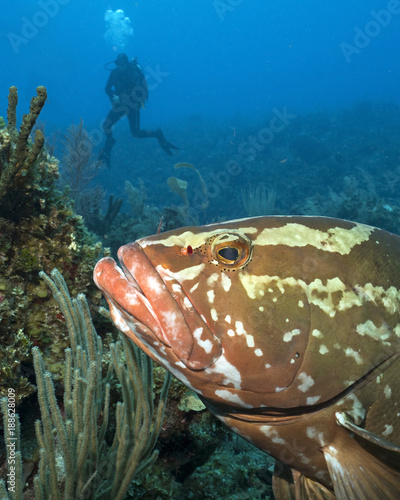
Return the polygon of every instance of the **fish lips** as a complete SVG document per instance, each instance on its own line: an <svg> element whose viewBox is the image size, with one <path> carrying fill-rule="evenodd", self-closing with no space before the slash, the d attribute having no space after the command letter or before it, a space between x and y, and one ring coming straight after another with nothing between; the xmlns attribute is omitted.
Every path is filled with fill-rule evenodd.
<svg viewBox="0 0 400 500"><path fill-rule="evenodd" d="M222 355L222 347L219 340L210 329L205 320L197 311L180 284L169 270L160 265L154 266L138 242L133 242L122 247L117 251L122 271L111 257L102 258L96 265L94 271L94 281L103 292L109 304L113 321L120 330L127 334L127 324L131 332L134 325L134 335L140 334L141 340L155 349L158 341L170 348L178 359L187 367L193 370L202 370L214 363ZM170 356L167 351L163 350L159 355L166 357ZM121 314L125 323L121 325Z"/></svg>

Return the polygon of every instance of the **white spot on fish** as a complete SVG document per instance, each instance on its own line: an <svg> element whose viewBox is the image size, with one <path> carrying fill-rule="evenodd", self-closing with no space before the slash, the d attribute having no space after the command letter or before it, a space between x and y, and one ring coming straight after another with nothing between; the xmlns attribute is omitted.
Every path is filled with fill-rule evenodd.
<svg viewBox="0 0 400 500"><path fill-rule="evenodd" d="M374 228L360 224L356 224L351 229L347 229L338 227L331 227L327 231L323 231L311 228L303 224L295 223L288 223L283 226L276 228L266 228L258 235L254 241L254 245L285 245L291 247L301 247L309 245L326 252L337 252L342 255L348 255L354 246L368 240Z"/></svg>
<svg viewBox="0 0 400 500"><path fill-rule="evenodd" d="M317 431L315 427L307 427L306 432L307 437L311 439L314 439L316 437L317 433Z"/></svg>
<svg viewBox="0 0 400 500"><path fill-rule="evenodd" d="M283 337L283 341L286 342L290 342L294 336L298 335L302 332L298 329L295 329L290 332L285 333Z"/></svg>
<svg viewBox="0 0 400 500"><path fill-rule="evenodd" d="M216 310L215 309L211 309L210 314L211 314L211 318L215 321L219 320L218 319L218 315Z"/></svg>
<svg viewBox="0 0 400 500"><path fill-rule="evenodd" d="M175 278L178 282L182 283L184 281L188 280L192 280L198 277L201 273L205 266L205 264L200 264L195 266L184 268L177 272L173 272L164 268L161 266L156 267L157 271L163 276L168 275L173 278Z"/></svg>
<svg viewBox="0 0 400 500"><path fill-rule="evenodd" d="M255 355L258 357L262 356L263 354L262 350L258 348L255 350Z"/></svg>
<svg viewBox="0 0 400 500"><path fill-rule="evenodd" d="M229 324L231 323L231 317L232 316L228 315L225 317L225 321Z"/></svg>
<svg viewBox="0 0 400 500"><path fill-rule="evenodd" d="M386 398L389 399L391 398L392 392L392 391L389 385L386 385L384 389L384 393Z"/></svg>
<svg viewBox="0 0 400 500"><path fill-rule="evenodd" d="M226 359L225 355L221 355L212 365L205 369L205 373L209 374L214 373L220 374L224 377L223 381L223 385L233 384L235 389L240 389L242 380L241 379L241 375L238 369L233 365Z"/></svg>
<svg viewBox="0 0 400 500"><path fill-rule="evenodd" d="M263 312L264 311L264 307L262 306L260 306L259 309L259 311Z"/></svg>
<svg viewBox="0 0 400 500"><path fill-rule="evenodd" d="M235 331L231 329L228 329L227 332L228 335L232 337L236 336L235 335Z"/></svg>
<svg viewBox="0 0 400 500"><path fill-rule="evenodd" d="M321 398L321 396L316 396L314 397L308 397L306 401L306 404L310 406L311 406L317 403Z"/></svg>
<svg viewBox="0 0 400 500"><path fill-rule="evenodd" d="M190 293L192 293L198 288L199 284L200 283L196 283L193 287L190 288Z"/></svg>
<svg viewBox="0 0 400 500"><path fill-rule="evenodd" d="M212 349L213 346L211 340L207 339L206 341L201 340L201 336L203 333L203 327L199 327L194 330L193 335L197 342L199 346L203 348L206 353L210 353Z"/></svg>
<svg viewBox="0 0 400 500"><path fill-rule="evenodd" d="M236 331L238 335L246 334L246 332L244 328L243 323L239 321L236 321L235 324Z"/></svg>
<svg viewBox="0 0 400 500"><path fill-rule="evenodd" d="M265 363L265 368L269 369L270 367L271 369L271 365L267 363L266 365Z"/></svg>
<svg viewBox="0 0 400 500"><path fill-rule="evenodd" d="M363 336L367 336L375 340L379 340L386 341L390 336L390 332L388 326L384 323L379 327L375 326L375 325L370 319L364 323L357 326L356 330L359 335ZM382 342L386 345L392 345L388 342Z"/></svg>
<svg viewBox="0 0 400 500"><path fill-rule="evenodd" d="M370 283L367 283L363 289L366 295L367 295L376 303L379 299L390 314L396 314L399 310L400 292L395 286L390 286L387 290L380 286L374 286Z"/></svg>
<svg viewBox="0 0 400 500"><path fill-rule="evenodd" d="M304 372L300 372L302 373L299 373L298 377L301 383L299 384L298 389L303 392L305 392L309 390L309 388L313 386L315 382L314 381L312 377L308 375Z"/></svg>
<svg viewBox="0 0 400 500"><path fill-rule="evenodd" d="M248 334L244 328L243 323L239 321L236 321L235 324L236 329L236 333L239 335L244 335L246 339L246 343L248 347L253 348L255 345L254 337L252 335Z"/></svg>
<svg viewBox="0 0 400 500"><path fill-rule="evenodd" d="M227 292L230 290L232 282L231 281L231 280L227 275L223 273L221 276L221 282L223 289Z"/></svg>
<svg viewBox="0 0 400 500"><path fill-rule="evenodd" d="M283 438L279 436L278 431L276 427L265 425L264 425L260 427L261 432L263 432L266 436L270 438L273 443L281 444L285 444L286 442Z"/></svg>
<svg viewBox="0 0 400 500"><path fill-rule="evenodd" d="M329 352L329 350L326 346L322 344L319 349L319 353L323 355Z"/></svg>
<svg viewBox="0 0 400 500"><path fill-rule="evenodd" d="M382 435L386 437L387 436L388 436L393 433L393 426L391 425L385 424L385 431L382 432Z"/></svg>
<svg viewBox="0 0 400 500"><path fill-rule="evenodd" d="M207 281L207 285L211 287L214 283L218 281L219 277L219 274L215 273L214 273L208 277Z"/></svg>
<svg viewBox="0 0 400 500"><path fill-rule="evenodd" d="M322 432L318 432L316 428L314 427L308 427L306 431L307 437L311 438L309 439L314 439L318 441L321 446L322 446L326 445L324 436Z"/></svg>
<svg viewBox="0 0 400 500"><path fill-rule="evenodd" d="M236 394L232 394L230 391L221 389L215 391L216 396L220 397L222 399L231 403L237 404L239 406L246 408L253 408L253 406L242 401L240 397Z"/></svg>
<svg viewBox="0 0 400 500"><path fill-rule="evenodd" d="M314 329L312 332L312 336L313 336L317 338L323 338L323 334L317 329Z"/></svg>
<svg viewBox="0 0 400 500"><path fill-rule="evenodd" d="M246 335L246 342L248 347L253 348L255 346L254 337L251 335Z"/></svg>
<svg viewBox="0 0 400 500"><path fill-rule="evenodd" d="M282 392L284 390L288 388L286 387L276 387L275 390L275 392Z"/></svg>
<svg viewBox="0 0 400 500"><path fill-rule="evenodd" d="M349 346L345 351L345 355L348 357L353 357L356 362L359 365L363 363L363 361L359 353L351 348Z"/></svg>
<svg viewBox="0 0 400 500"><path fill-rule="evenodd" d="M302 300L299 300L298 305L298 307L303 308L304 306L304 304Z"/></svg>
<svg viewBox="0 0 400 500"><path fill-rule="evenodd" d="M215 295L214 290L209 290L207 293L209 303L211 304L215 301L214 300Z"/></svg>

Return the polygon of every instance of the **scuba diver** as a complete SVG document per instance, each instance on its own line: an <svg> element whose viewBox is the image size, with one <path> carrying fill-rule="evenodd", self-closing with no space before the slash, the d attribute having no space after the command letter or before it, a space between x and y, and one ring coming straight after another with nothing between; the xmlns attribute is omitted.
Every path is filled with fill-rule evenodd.
<svg viewBox="0 0 400 500"><path fill-rule="evenodd" d="M145 101L148 97L148 89L146 80L143 71L136 58L130 61L125 53L119 53L115 61L116 68L112 69L105 88L106 93L110 99L112 107L105 120L103 127L106 137L105 144L99 156L99 160L104 161L109 168L111 150L115 142L112 132L113 125L120 120L123 116L127 116L131 133L133 137L144 138L156 138L162 148L167 154L172 155L174 149L180 149L175 146L166 140L161 129L153 131L140 129L140 110L144 105Z"/></svg>

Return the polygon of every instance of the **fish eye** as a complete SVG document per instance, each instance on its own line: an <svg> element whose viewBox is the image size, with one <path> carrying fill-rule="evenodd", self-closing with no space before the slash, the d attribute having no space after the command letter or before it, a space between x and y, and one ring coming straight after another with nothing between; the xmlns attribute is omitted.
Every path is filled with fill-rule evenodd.
<svg viewBox="0 0 400 500"><path fill-rule="evenodd" d="M251 257L252 249L251 242L243 236L235 233L224 233L214 237L211 241L211 249L214 260L228 268L236 269L242 267L247 264Z"/></svg>
<svg viewBox="0 0 400 500"><path fill-rule="evenodd" d="M217 251L218 255L218 256L225 260L230 262L233 263L237 260L239 256L239 252L237 248L235 247L223 247Z"/></svg>

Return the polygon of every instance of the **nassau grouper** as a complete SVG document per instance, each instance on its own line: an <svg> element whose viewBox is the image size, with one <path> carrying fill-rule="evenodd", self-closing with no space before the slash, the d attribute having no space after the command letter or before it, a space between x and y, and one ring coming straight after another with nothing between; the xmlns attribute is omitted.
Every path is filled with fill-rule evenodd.
<svg viewBox="0 0 400 500"><path fill-rule="evenodd" d="M108 301L113 320L118 329L198 395L212 413L241 436L277 459L273 483L276 499L399 499L400 492L400 237L372 227L347 221L320 217L283 217L250 218L198 227L188 227L144 238L121 247L118 254L122 271L110 257L100 260L94 269L94 279Z"/></svg>

